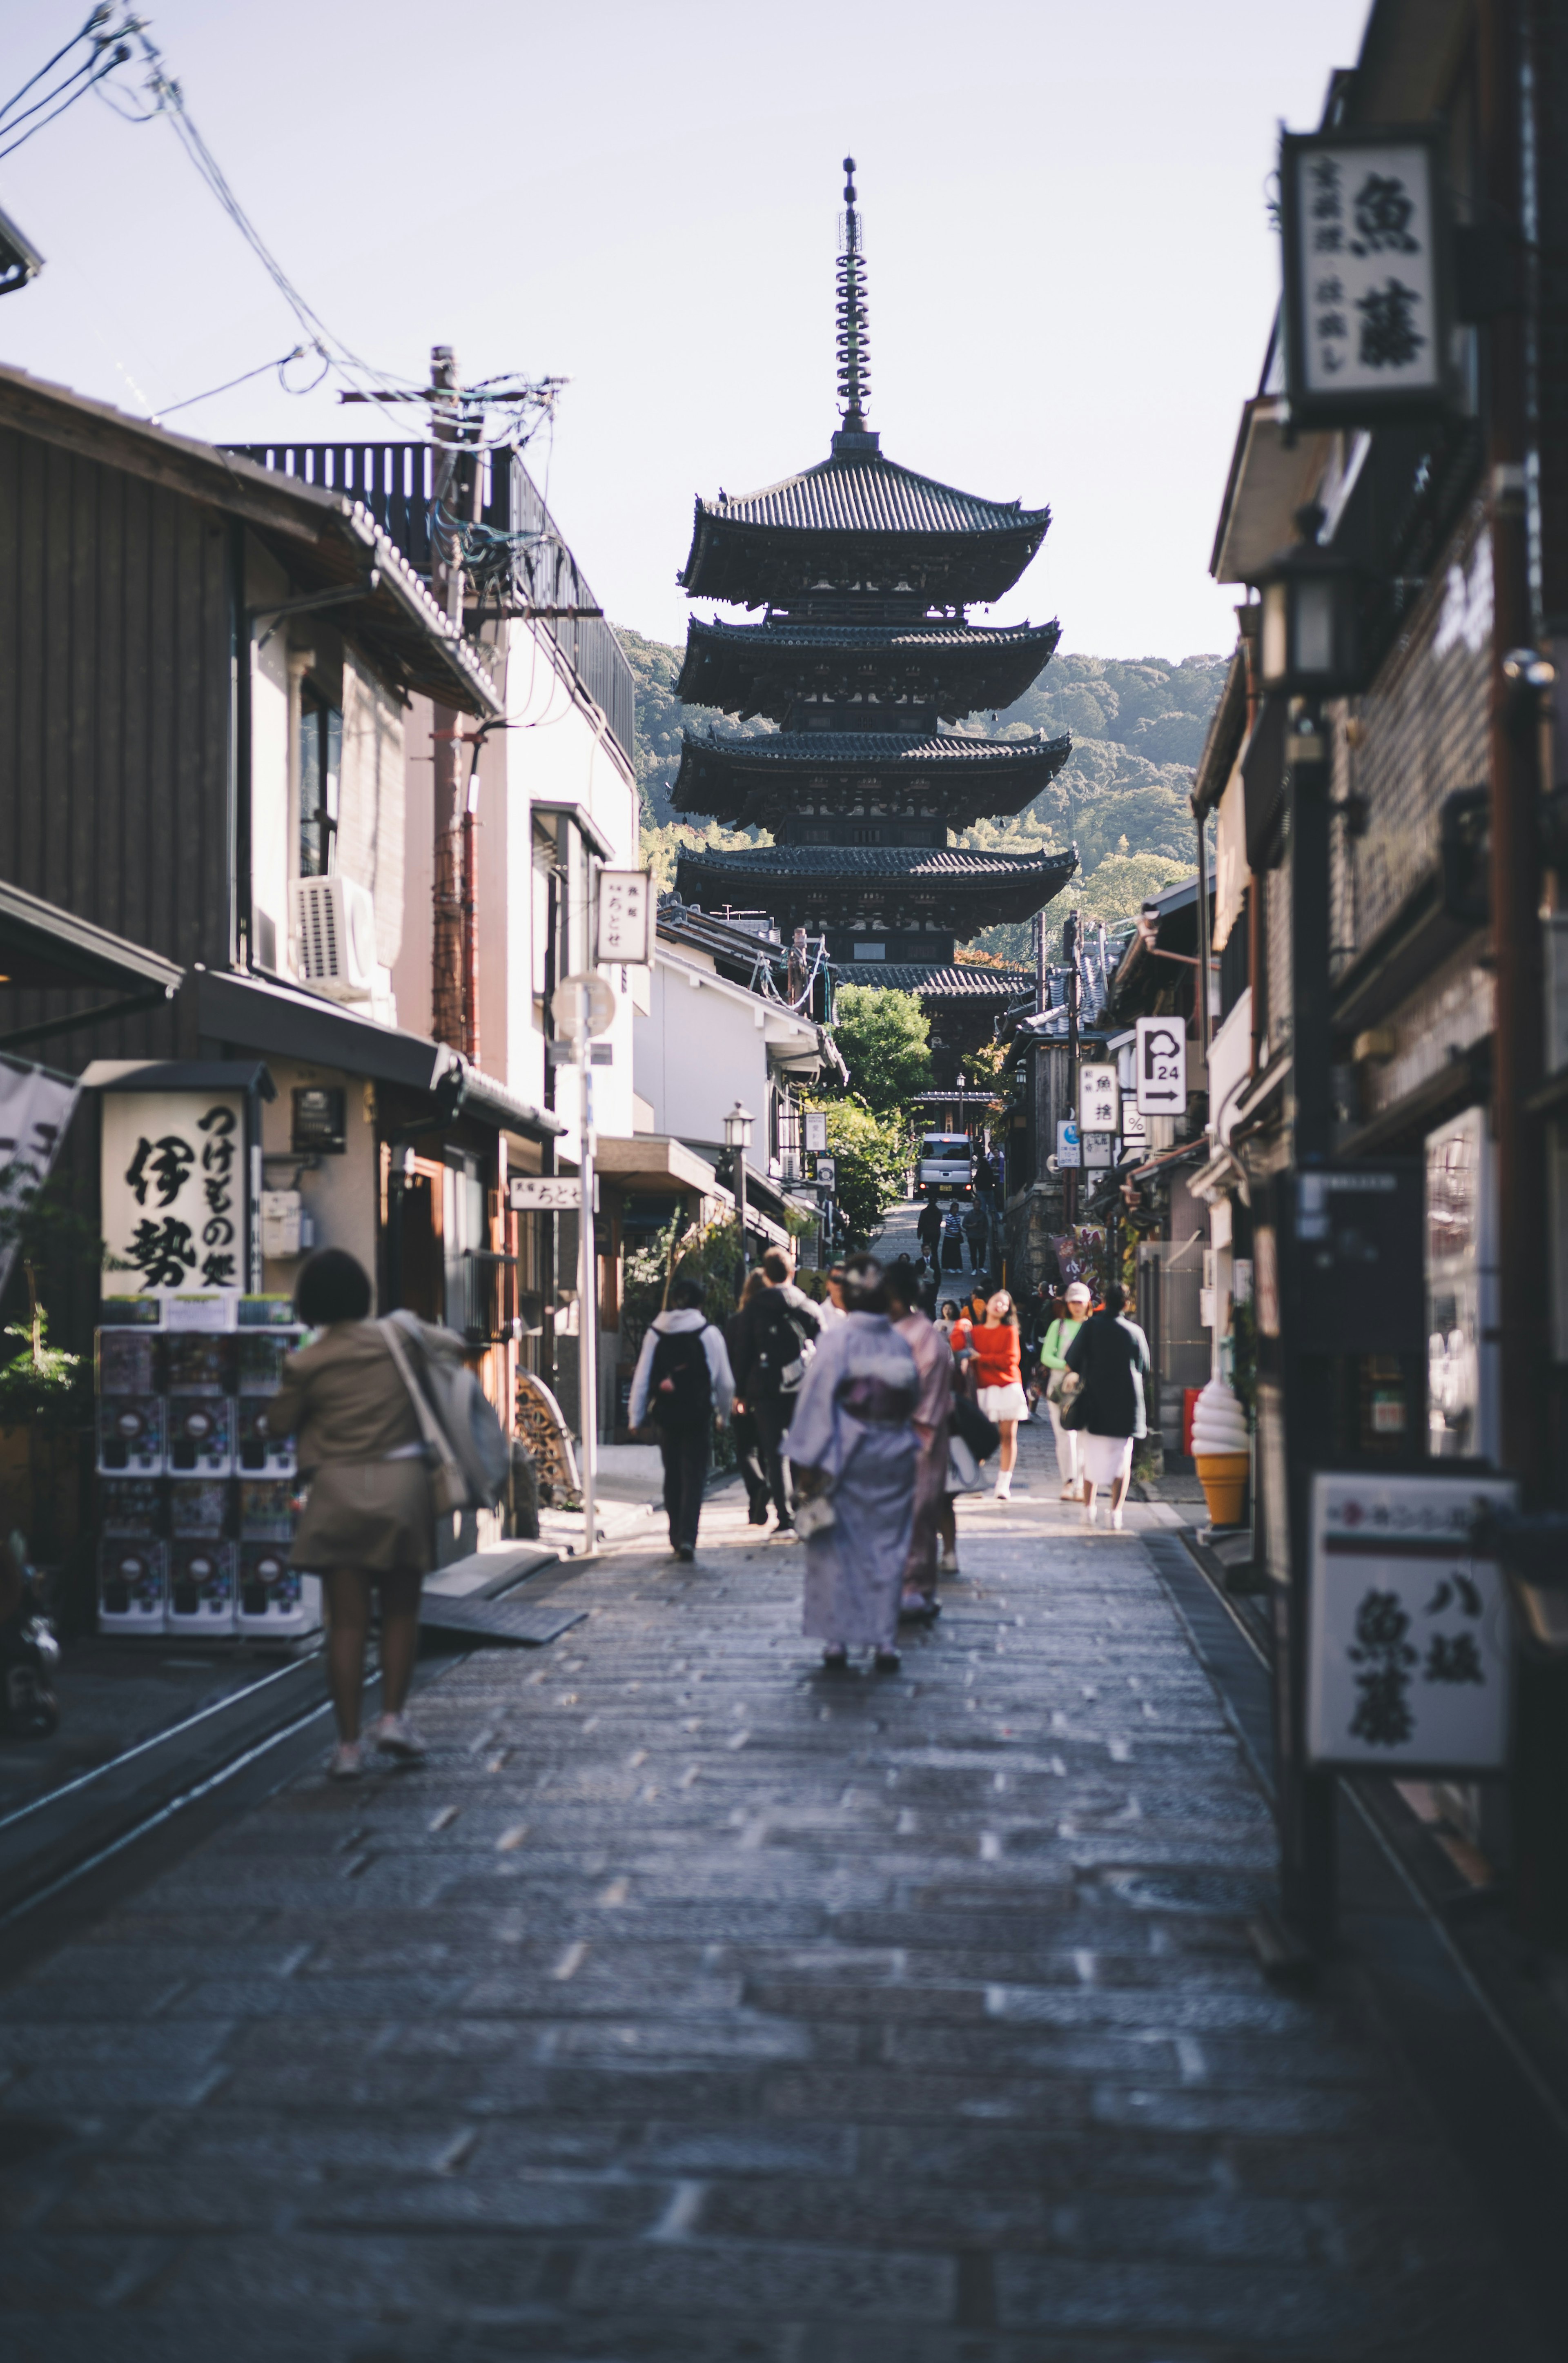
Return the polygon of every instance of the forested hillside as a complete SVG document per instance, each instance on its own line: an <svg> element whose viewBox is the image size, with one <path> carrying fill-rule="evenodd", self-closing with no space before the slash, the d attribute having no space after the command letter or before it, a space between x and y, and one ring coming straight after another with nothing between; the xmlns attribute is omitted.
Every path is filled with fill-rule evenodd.
<svg viewBox="0 0 1568 2363"><path fill-rule="evenodd" d="M1091 918L1131 915L1147 894L1194 871L1196 858L1187 790L1212 710L1223 683L1226 660L1218 656L1126 660L1068 654L1057 658L1026 696L996 716L973 716L965 727L997 738L1072 732L1075 750L1058 780L1016 819L982 823L959 838L960 844L1018 850L1077 844L1082 866L1070 897ZM740 843L743 838L713 826L677 822L668 799L679 763L681 728L717 721L725 730L765 731L773 726L757 721L740 725L699 707L684 708L673 693L683 651L620 630L639 686L637 770L647 856L668 883L680 843ZM1029 929L1025 926L988 930L975 947L1008 957L1027 956ZM1070 904L1064 896L1051 909L1055 927Z"/></svg>

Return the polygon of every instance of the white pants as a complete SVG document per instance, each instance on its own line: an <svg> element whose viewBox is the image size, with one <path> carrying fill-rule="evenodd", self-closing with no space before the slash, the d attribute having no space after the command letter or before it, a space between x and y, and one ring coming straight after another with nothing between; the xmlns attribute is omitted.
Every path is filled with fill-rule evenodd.
<svg viewBox="0 0 1568 2363"><path fill-rule="evenodd" d="M1047 1397L1047 1403L1055 1439L1059 1475L1062 1482L1078 1482L1080 1476L1079 1431L1063 1427L1058 1404Z"/></svg>

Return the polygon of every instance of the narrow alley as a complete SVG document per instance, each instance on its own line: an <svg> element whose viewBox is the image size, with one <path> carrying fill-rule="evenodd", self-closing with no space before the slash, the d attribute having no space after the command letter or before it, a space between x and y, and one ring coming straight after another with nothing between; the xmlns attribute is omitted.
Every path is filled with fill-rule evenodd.
<svg viewBox="0 0 1568 2363"><path fill-rule="evenodd" d="M1014 1502L962 1504L959 1581L895 1678L824 1677L799 1635L800 1553L760 1545L733 1484L710 1503L695 1566L671 1561L655 1521L567 1581L587 1617L548 1651L493 1651L453 1661L420 1694L431 1767L334 1790L316 1769L215 1836L0 1997L8 2231L0 2288L17 2363L252 2363L585 2357L688 2363L1231 2363L1263 2356L1460 2362L1543 2354L1481 2228L1472 2192L1362 1989L1337 1972L1311 1994L1266 1984L1244 1933L1271 1892L1275 1842L1264 1799L1157 1563L1175 1544L1164 1505L1132 1505L1125 1535L1086 1534L1059 1503L1048 1431L1028 1430Z"/></svg>

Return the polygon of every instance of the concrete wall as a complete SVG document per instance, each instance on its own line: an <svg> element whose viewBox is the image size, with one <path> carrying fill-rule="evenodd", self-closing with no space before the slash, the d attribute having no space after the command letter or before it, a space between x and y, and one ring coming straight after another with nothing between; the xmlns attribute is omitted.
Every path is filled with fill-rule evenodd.
<svg viewBox="0 0 1568 2363"><path fill-rule="evenodd" d="M261 1107L265 1187L295 1187L296 1164L289 1159L295 1087L306 1084L340 1086L345 1092L345 1151L340 1155L323 1156L315 1170L300 1170L298 1183L306 1211L315 1219L316 1245L339 1247L353 1254L375 1281L380 1196L373 1085L336 1070L270 1056L266 1062L277 1089L277 1100ZM262 1284L268 1292L292 1293L302 1259L266 1260Z"/></svg>

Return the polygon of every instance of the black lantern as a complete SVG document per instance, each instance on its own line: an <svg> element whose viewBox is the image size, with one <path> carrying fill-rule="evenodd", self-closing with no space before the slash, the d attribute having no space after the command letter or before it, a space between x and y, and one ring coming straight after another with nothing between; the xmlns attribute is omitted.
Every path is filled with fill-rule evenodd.
<svg viewBox="0 0 1568 2363"><path fill-rule="evenodd" d="M1361 610L1366 578L1362 566L1318 542L1326 512L1314 503L1295 512L1301 540L1276 554L1258 583L1262 596L1259 650L1264 690L1293 694L1328 696L1350 693L1364 684Z"/></svg>

